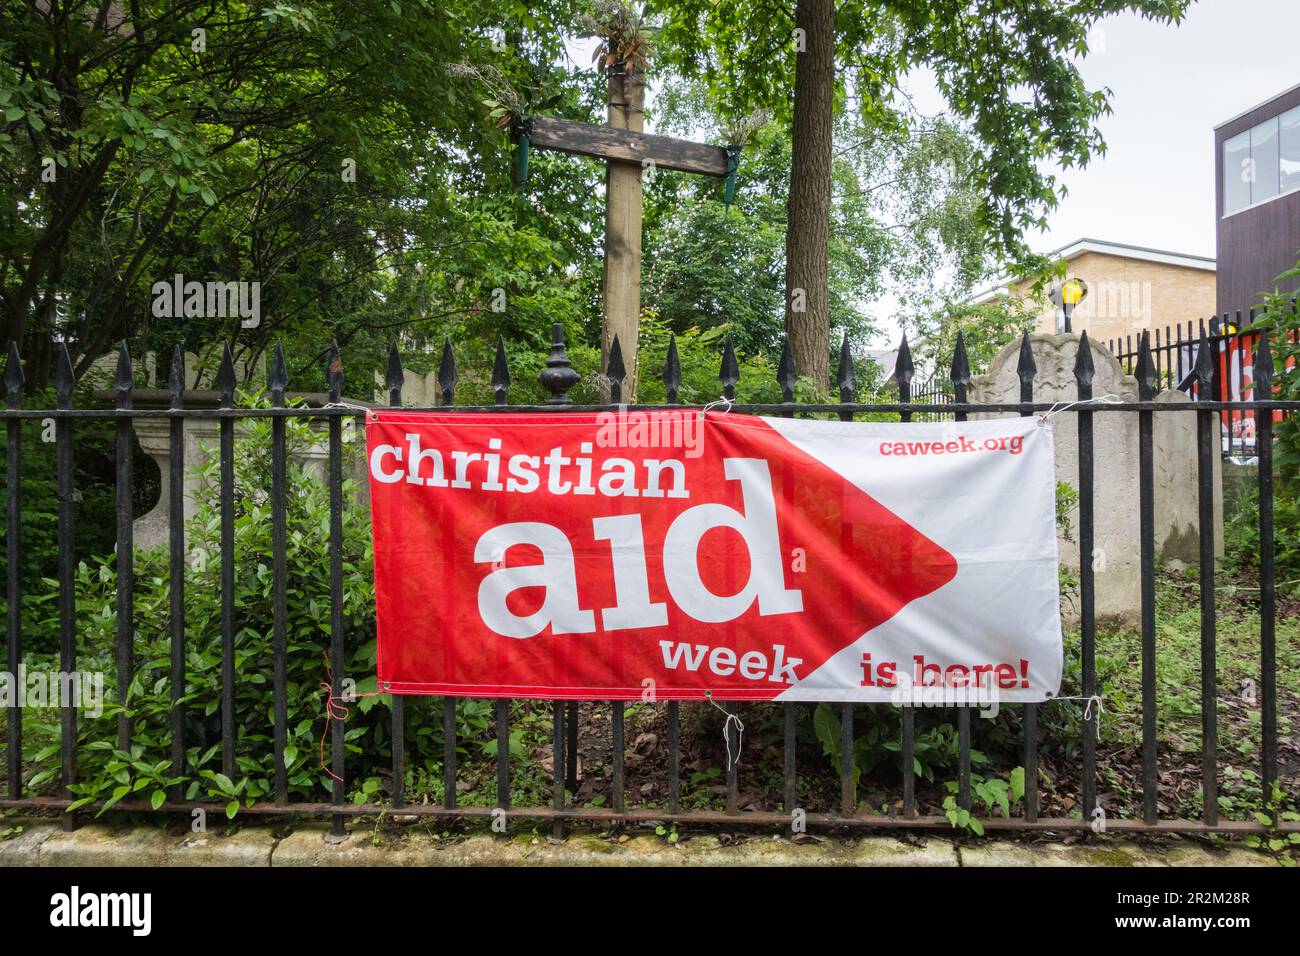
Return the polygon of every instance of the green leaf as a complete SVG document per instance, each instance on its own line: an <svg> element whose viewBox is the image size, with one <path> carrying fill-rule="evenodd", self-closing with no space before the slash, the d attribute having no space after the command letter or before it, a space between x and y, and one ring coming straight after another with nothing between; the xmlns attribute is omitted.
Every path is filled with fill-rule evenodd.
<svg viewBox="0 0 1300 956"><path fill-rule="evenodd" d="M1025 791L1025 770L1023 766L1014 768L1010 775L1010 785L1012 802L1018 802L1024 797Z"/></svg>
<svg viewBox="0 0 1300 956"><path fill-rule="evenodd" d="M164 791L159 789L152 792L150 800L152 809L157 810L166 801L166 795Z"/></svg>

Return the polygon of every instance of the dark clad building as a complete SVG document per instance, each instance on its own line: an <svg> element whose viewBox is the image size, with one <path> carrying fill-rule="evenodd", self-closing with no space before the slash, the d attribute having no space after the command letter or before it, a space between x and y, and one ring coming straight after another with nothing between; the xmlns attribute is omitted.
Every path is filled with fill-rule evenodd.
<svg viewBox="0 0 1300 956"><path fill-rule="evenodd" d="M1257 304L1262 291L1296 291L1300 284L1295 278L1280 286L1274 280L1280 273L1295 266L1300 256L1300 84L1222 124L1215 128L1216 178L1217 312L1221 313L1247 309Z"/></svg>

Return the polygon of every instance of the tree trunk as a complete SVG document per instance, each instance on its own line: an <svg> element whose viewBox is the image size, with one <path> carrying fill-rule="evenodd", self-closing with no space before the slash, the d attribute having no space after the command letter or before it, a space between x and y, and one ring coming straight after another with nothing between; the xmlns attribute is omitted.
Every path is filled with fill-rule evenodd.
<svg viewBox="0 0 1300 956"><path fill-rule="evenodd" d="M613 336L617 335L626 372L621 391L622 402L636 402L638 372L637 361L641 286L642 206L642 164L609 160L607 166L604 301L604 318L602 334L602 369L606 368ZM639 67L615 65L609 76L608 126L643 132L644 77Z"/></svg>
<svg viewBox="0 0 1300 956"><path fill-rule="evenodd" d="M828 390L830 345L828 272L833 120L835 77L835 32L833 0L798 0L795 23L804 47L796 55L792 157L786 242L786 325L799 375L811 379L820 391Z"/></svg>

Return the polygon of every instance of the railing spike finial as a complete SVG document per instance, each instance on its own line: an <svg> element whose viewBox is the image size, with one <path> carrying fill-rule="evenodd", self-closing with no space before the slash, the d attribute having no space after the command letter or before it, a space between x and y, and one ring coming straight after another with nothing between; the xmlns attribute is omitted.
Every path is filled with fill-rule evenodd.
<svg viewBox="0 0 1300 956"><path fill-rule="evenodd" d="M1272 399L1272 381L1275 370L1271 354L1268 330L1264 328L1260 333L1254 356L1253 393L1250 400L1257 401L1266 401Z"/></svg>
<svg viewBox="0 0 1300 956"><path fill-rule="evenodd" d="M552 324L552 344L546 366L538 376L539 383L551 393L545 404L558 405L572 404L572 400L566 393L579 381L579 375L573 368L566 351L564 325L558 322Z"/></svg>
<svg viewBox="0 0 1300 956"><path fill-rule="evenodd" d="M848 331L843 334L837 371L837 384L839 389L841 402L851 402L855 396L855 383L853 362Z"/></svg>
<svg viewBox="0 0 1300 956"><path fill-rule="evenodd" d="M726 339L718 377L722 386L724 397L729 400L734 399L735 388L739 380L739 369L732 337L730 332Z"/></svg>
<svg viewBox="0 0 1300 956"><path fill-rule="evenodd" d="M612 338L606 366L606 376L610 382L610 403L617 404L621 402L621 392L622 384L626 376L626 372L620 343L616 332Z"/></svg>
<svg viewBox="0 0 1300 956"><path fill-rule="evenodd" d="M72 361L67 348L66 342L60 342L57 349L55 372L55 383L56 395L61 405L66 405L71 399L75 378Z"/></svg>
<svg viewBox="0 0 1300 956"><path fill-rule="evenodd" d="M1214 360L1208 337L1203 333L1200 338L1197 349L1197 354L1194 369L1195 378L1198 384L1198 399L1210 399L1212 394L1209 390L1213 388L1214 370Z"/></svg>
<svg viewBox="0 0 1300 956"><path fill-rule="evenodd" d="M491 378L491 383L496 405L505 405L508 401L508 391L511 381L508 360L503 337L498 336Z"/></svg>
<svg viewBox="0 0 1300 956"><path fill-rule="evenodd" d="M25 378L17 342L11 343L4 378L9 404L15 406L25 383Z"/></svg>
<svg viewBox="0 0 1300 956"><path fill-rule="evenodd" d="M1095 368L1092 353L1092 347L1085 330L1080 335L1074 371L1076 382L1080 385L1092 385L1095 373Z"/></svg>
<svg viewBox="0 0 1300 956"><path fill-rule="evenodd" d="M1032 383L1036 375L1037 370L1030 339L1030 333L1026 331L1022 337L1017 366L1017 374L1023 386Z"/></svg>
<svg viewBox="0 0 1300 956"><path fill-rule="evenodd" d="M268 386L273 394L283 395L287 387L287 367L281 342L277 341L273 354L270 368L268 372Z"/></svg>
<svg viewBox="0 0 1300 956"><path fill-rule="evenodd" d="M129 395L134 385L134 376L131 358L126 340L124 338L120 344L114 380L114 387L119 397Z"/></svg>
<svg viewBox="0 0 1300 956"><path fill-rule="evenodd" d="M236 383L236 378L232 353L229 341L225 341L223 349L223 356L218 371L216 382L220 396L220 407L233 407L233 400Z"/></svg>
<svg viewBox="0 0 1300 956"><path fill-rule="evenodd" d="M1139 387L1139 401L1150 401L1154 394L1157 377L1150 345L1150 330L1144 330L1140 335L1138 353L1134 371Z"/></svg>
<svg viewBox="0 0 1300 956"><path fill-rule="evenodd" d="M782 353L777 372L777 377L782 393L782 403L792 403L794 399L794 391L798 376L796 363L793 354L788 333L784 342Z"/></svg>
<svg viewBox="0 0 1300 956"><path fill-rule="evenodd" d="M893 377L900 390L900 394L909 387L914 375L914 366L906 334L904 332L898 352Z"/></svg>
<svg viewBox="0 0 1300 956"><path fill-rule="evenodd" d="M662 375L666 390L666 399L669 404L676 404L681 381L681 367L675 338L675 334L670 334L670 340Z"/></svg>
<svg viewBox="0 0 1300 956"><path fill-rule="evenodd" d="M327 371L327 381L329 401L336 404L341 398L344 376L341 355L337 342L332 342L329 353Z"/></svg>
<svg viewBox="0 0 1300 956"><path fill-rule="evenodd" d="M441 358L437 374L437 378L442 396L442 404L447 405L453 404L456 385L458 381L458 371L453 348L449 337L444 337L444 344Z"/></svg>
<svg viewBox="0 0 1300 956"><path fill-rule="evenodd" d="M964 388L969 384L971 377L969 362L963 332L958 329L950 373L950 379L956 388Z"/></svg>
<svg viewBox="0 0 1300 956"><path fill-rule="evenodd" d="M169 372L168 385L172 407L180 407L185 387L185 367L183 350L178 342L173 349Z"/></svg>

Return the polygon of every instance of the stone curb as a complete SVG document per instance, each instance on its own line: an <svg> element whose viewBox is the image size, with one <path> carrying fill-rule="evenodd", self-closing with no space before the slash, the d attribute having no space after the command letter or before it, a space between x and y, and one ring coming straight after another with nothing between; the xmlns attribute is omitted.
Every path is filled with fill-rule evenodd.
<svg viewBox="0 0 1300 956"><path fill-rule="evenodd" d="M268 827L248 826L228 835L213 833L178 836L154 827L118 828L90 823L71 833L43 821L28 824L21 834L0 842L0 867L61 866L283 866L732 866L763 867L820 866L941 867L1199 867L1276 866L1274 859L1239 846L1217 849L1177 838L1156 842L1104 836L1075 844L991 841L961 846L948 839L930 837L920 846L887 837L823 840L798 844L764 835L725 846L713 835L698 835L674 845L651 835L633 835L621 843L578 832L559 844L527 833L504 840L485 835L445 840L413 827L396 836L357 829L338 843L327 841L325 826L305 825L280 838Z"/></svg>

